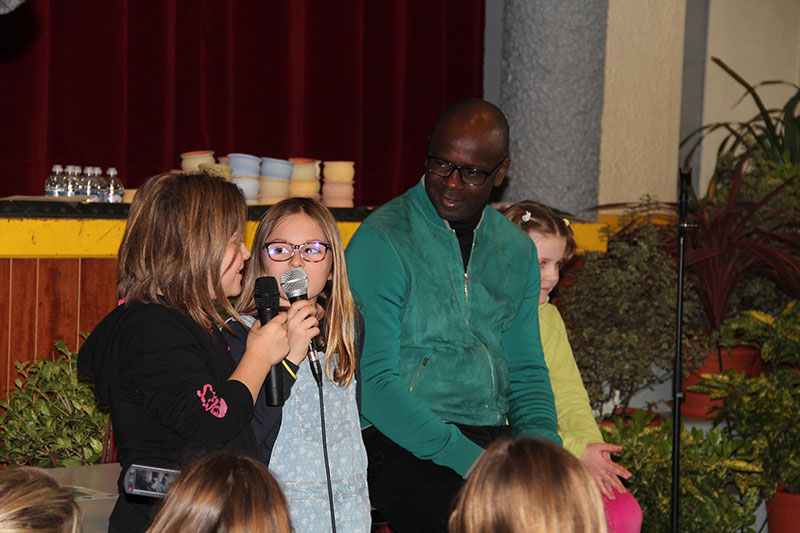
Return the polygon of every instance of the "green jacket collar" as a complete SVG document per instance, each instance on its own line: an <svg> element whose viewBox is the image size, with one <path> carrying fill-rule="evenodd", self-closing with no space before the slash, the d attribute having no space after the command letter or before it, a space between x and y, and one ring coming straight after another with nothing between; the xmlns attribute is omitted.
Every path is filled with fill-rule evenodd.
<svg viewBox="0 0 800 533"><path fill-rule="evenodd" d="M424 216L434 226L449 230L452 229L447 221L441 218L427 195L424 183L425 177L424 174L418 184L411 188L409 192L412 198L417 205ZM492 209L490 205L485 205L481 219L476 227L476 231L481 225L486 213L486 209Z"/></svg>

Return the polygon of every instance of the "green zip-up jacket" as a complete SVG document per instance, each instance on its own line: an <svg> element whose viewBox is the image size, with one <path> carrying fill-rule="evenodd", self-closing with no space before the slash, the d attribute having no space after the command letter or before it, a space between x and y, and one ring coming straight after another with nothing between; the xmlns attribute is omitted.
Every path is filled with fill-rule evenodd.
<svg viewBox="0 0 800 533"><path fill-rule="evenodd" d="M365 343L362 355L362 425L372 424L383 434L421 459L428 459L465 475L483 450L467 438L452 423L498 427L508 421L516 434L544 438L560 444L552 390L543 356L538 327L539 269L535 246L527 235L488 205L475 232L473 246L465 274L456 233L440 218L421 183L378 209L363 222L350 241L346 251L349 282L365 320Z"/></svg>

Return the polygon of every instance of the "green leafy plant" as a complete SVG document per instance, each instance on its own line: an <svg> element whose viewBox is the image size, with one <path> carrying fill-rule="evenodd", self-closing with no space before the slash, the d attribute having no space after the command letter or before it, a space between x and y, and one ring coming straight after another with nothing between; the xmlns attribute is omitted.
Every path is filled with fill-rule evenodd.
<svg viewBox="0 0 800 533"><path fill-rule="evenodd" d="M704 309L707 329L718 331L722 321L744 309L756 308L778 311L789 298L800 298L800 242L798 238L800 215L800 129L800 87L793 83L771 80L753 86L719 58L712 57L712 61L745 89L744 98L750 97L758 109L757 114L745 122L720 122L703 126L685 138L681 144L695 142L686 162L709 133L719 130L728 132L717 148L717 163L705 197L694 204L693 215L700 228L690 234L690 250L687 255L687 271L700 289L698 295ZM781 109L767 109L758 92L758 88L770 85L786 85L796 90Z"/></svg>
<svg viewBox="0 0 800 533"><path fill-rule="evenodd" d="M773 373L782 367L795 368L800 366L800 306L797 299L789 302L781 312L775 316L756 310L744 311L738 316L724 322L722 329L721 344L727 348L739 345L748 345L760 349L762 358Z"/></svg>
<svg viewBox="0 0 800 533"><path fill-rule="evenodd" d="M14 380L15 387L0 404L3 411L0 415L0 439L0 462L43 467L74 466L99 462L103 448L102 442L107 420L107 412L102 410L96 402L92 388L79 378L76 366L77 353L69 351L63 341L55 341L54 345L61 355L55 361L41 358L33 362L15 362L19 376Z"/></svg>
<svg viewBox="0 0 800 533"><path fill-rule="evenodd" d="M755 203L740 201L738 197L742 181L741 165L732 181L729 195L724 205L710 200L700 202L696 200L691 210L691 217L697 224L685 253L686 274L693 282L703 308L706 325L709 331L718 331L729 312L732 292L748 273L754 273L771 280L787 293L795 297L800 297L800 235L797 222L789 223L780 217L781 211L768 208L766 204L783 190L793 180L786 181Z"/></svg>
<svg viewBox="0 0 800 533"><path fill-rule="evenodd" d="M762 496L769 498L774 491L777 483L781 483L789 492L800 493L800 388L800 306L796 300L789 303L781 314L775 317L758 311L750 311L724 323L723 340L728 343L741 342L760 347L769 373L757 377L749 378L734 371L707 375L692 389L724 400L724 405L713 411L715 427L723 424L727 433L739 435L745 440L747 453L757 457L763 464L766 487Z"/></svg>
<svg viewBox="0 0 800 533"><path fill-rule="evenodd" d="M694 152L707 134L722 129L728 132L718 148L718 159L725 154L734 154L738 163L756 154L777 165L794 164L800 163L800 114L797 109L800 102L800 87L790 82L773 80L762 82L759 86L782 84L798 89L781 109L767 109L757 91L757 87L749 83L719 58L713 56L711 60L722 69L746 90L746 95L751 97L758 109L757 115L745 122L723 122L706 125L691 133L682 141L681 146L694 140L695 144L687 156L686 161L690 160ZM713 191L715 185L713 181L709 190Z"/></svg>
<svg viewBox="0 0 800 533"><path fill-rule="evenodd" d="M761 503L761 494L764 488L760 464L743 453L745 443L717 428L704 432L698 428L687 429L681 423L680 454L679 530L686 533L716 531L714 532L754 531L755 512ZM655 415L637 411L629 418L614 417L614 426L601 426L606 441L624 446L617 460L634 474L625 484L641 505L643 514L643 531L664 532L670 531L672 478L672 420L666 420L656 426L649 425Z"/></svg>
<svg viewBox="0 0 800 533"><path fill-rule="evenodd" d="M621 230L608 232L608 244L606 253L588 252L582 256L582 266L568 273L569 280L560 288L554 300L561 309L568 330L570 342L593 408L597 411L610 402L616 407L628 408L631 398L638 392L670 378L675 352L675 332L676 328L675 305L677 294L676 261L662 249L666 241L665 228L654 223L654 204L648 200L644 204L649 208L629 210L621 220ZM694 342L687 326L698 311L694 302L687 302L684 317L684 345L689 347L684 352L684 368L694 369L703 358L698 342Z"/></svg>

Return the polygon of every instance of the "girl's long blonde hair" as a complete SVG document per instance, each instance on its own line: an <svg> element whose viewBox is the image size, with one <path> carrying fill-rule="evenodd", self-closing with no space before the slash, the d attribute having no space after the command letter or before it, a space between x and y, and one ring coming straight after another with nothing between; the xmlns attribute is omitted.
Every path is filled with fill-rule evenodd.
<svg viewBox="0 0 800 533"><path fill-rule="evenodd" d="M518 440L502 439L495 442L481 455L476 467L459 493L454 510L449 520L449 533L489 533L493 532L516 533L543 532L578 533L606 533L607 527L603 503L594 479L577 458L559 446L545 441L524 438Z"/></svg>
<svg viewBox="0 0 800 533"><path fill-rule="evenodd" d="M60 486L55 480L45 473L32 467L8 467L0 471L0 531L8 533L33 533L37 532L60 533L76 533L80 531L82 514L73 497L72 491Z"/></svg>
<svg viewBox="0 0 800 533"><path fill-rule="evenodd" d="M251 315L256 313L253 291L256 279L267 271L264 262L263 247L274 229L285 217L296 214L305 214L319 224L330 247L329 252L332 256L332 279L327 283L319 300L325 309L326 362L325 369L329 379L342 386L349 385L354 375L358 356L355 345L356 309L349 285L341 237L334 218L328 209L316 200L305 198L291 198L282 201L269 208L260 221L252 244L252 254L246 269L243 285L243 290L236 307L238 312ZM334 358L332 354L338 354L338 358Z"/></svg>
<svg viewBox="0 0 800 533"><path fill-rule="evenodd" d="M222 261L230 238L237 233L242 235L246 218L246 203L238 187L219 178L202 173L190 174L167 173L152 177L139 188L131 206L128 220L118 256L118 297L129 302L163 303L190 316L208 331L224 321L215 307L214 299L231 314L238 316L223 291L221 284ZM214 297L209 293L209 287L213 287Z"/></svg>
<svg viewBox="0 0 800 533"><path fill-rule="evenodd" d="M263 463L251 458L221 451L199 459L184 470L168 491L163 506L147 533L178 533L190 531L194 533L237 532L268 533L291 533L287 504L278 484Z"/></svg>

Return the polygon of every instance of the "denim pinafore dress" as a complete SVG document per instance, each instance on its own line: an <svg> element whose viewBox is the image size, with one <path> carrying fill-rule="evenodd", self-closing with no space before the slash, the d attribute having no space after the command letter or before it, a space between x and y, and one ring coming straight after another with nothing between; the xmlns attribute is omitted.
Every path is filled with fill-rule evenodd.
<svg viewBox="0 0 800 533"><path fill-rule="evenodd" d="M297 379L283 408L281 427L272 451L269 468L278 481L288 503L293 531L300 533L315 532L331 532L331 525L322 440L318 387L307 362L303 361L297 373ZM361 436L355 381L341 388L323 376L323 392L327 442L337 533L352 533L369 532L371 528L371 512L367 482L367 456ZM320 361L324 368L325 353L319 352Z"/></svg>

